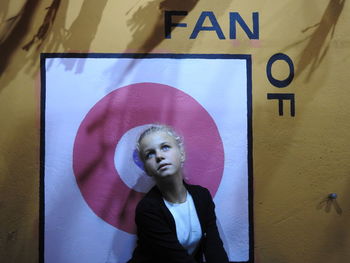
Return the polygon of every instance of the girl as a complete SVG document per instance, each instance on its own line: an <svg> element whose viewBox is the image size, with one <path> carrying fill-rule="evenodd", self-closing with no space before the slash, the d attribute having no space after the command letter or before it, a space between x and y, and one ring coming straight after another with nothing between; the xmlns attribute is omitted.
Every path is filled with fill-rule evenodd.
<svg viewBox="0 0 350 263"><path fill-rule="evenodd" d="M182 140L171 127L160 125L154 125L144 131L140 136L137 143L137 148L147 174L155 179L156 186L151 189L139 203L136 209L136 220L138 241L132 257L128 263L176 263L198 263L203 262L203 256L208 263L227 263L228 259L218 232L213 200L208 190L200 186L186 184L183 179L182 168L185 158L185 154Z"/></svg>

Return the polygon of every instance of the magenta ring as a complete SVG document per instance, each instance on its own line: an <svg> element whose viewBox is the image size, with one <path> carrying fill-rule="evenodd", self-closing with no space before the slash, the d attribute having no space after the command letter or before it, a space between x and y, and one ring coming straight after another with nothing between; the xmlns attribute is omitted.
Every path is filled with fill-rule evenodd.
<svg viewBox="0 0 350 263"><path fill-rule="evenodd" d="M207 111L194 99L183 91L164 84L154 83L138 83L120 88L108 94L95 104L84 118L79 128L75 139L73 153L73 168L77 183L84 199L97 216L119 229L132 234L137 233L134 221L135 207L144 194L129 188L121 179L115 167L114 156L117 143L127 131L138 126L154 123L160 123L172 126L184 137L186 153L186 164L184 168L184 173L188 183L197 184L207 187L214 196L220 184L224 168L224 155L223 144L218 130L214 121Z"/></svg>

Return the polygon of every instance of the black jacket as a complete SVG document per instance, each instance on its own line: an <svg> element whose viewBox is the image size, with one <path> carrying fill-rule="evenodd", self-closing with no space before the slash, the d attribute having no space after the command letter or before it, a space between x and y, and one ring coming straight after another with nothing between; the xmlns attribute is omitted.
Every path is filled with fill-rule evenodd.
<svg viewBox="0 0 350 263"><path fill-rule="evenodd" d="M161 193L156 186L151 189L139 203L137 206L135 219L137 227L137 231L138 241L132 257L127 263L196 263L203 262L203 253L207 263L227 263L228 259L218 232L216 223L215 208L212 198L208 190L202 186L184 184L186 187L193 199L202 229L202 239L197 250L193 256L188 254L187 250L180 244L177 238L175 222L170 212L164 203Z"/></svg>

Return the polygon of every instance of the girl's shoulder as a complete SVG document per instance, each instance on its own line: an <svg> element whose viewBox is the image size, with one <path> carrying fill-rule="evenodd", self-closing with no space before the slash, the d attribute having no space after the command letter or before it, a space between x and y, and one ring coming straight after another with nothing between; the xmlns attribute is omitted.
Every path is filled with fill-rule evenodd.
<svg viewBox="0 0 350 263"><path fill-rule="evenodd" d="M137 206L136 210L147 209L154 207L155 208L159 207L159 203L161 202L162 198L161 194L159 190L155 185L149 192L145 194L145 195L139 202Z"/></svg>
<svg viewBox="0 0 350 263"><path fill-rule="evenodd" d="M186 187L191 194L193 193L207 196L209 195L210 197L211 195L208 189L200 185L198 185L186 184Z"/></svg>

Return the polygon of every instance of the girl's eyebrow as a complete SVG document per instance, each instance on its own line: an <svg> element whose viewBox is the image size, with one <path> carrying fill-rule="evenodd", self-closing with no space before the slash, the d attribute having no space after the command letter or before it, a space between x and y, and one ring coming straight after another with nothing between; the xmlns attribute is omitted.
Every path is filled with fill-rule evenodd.
<svg viewBox="0 0 350 263"><path fill-rule="evenodd" d="M142 152L145 154L146 154L152 151L152 149L147 149Z"/></svg>
<svg viewBox="0 0 350 263"><path fill-rule="evenodd" d="M154 149L152 148L147 148L142 151L145 153L146 153ZM158 145L162 146L166 144L170 144L169 143L168 141L164 141L162 142Z"/></svg>

